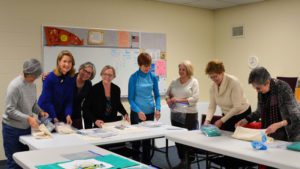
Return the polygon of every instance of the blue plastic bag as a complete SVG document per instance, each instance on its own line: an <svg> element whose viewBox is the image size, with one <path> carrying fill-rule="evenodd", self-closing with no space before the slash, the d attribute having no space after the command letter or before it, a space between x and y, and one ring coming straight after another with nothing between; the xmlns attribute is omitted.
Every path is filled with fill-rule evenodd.
<svg viewBox="0 0 300 169"><path fill-rule="evenodd" d="M267 141L267 137L261 130L261 134L262 138L261 136L261 141L252 141L251 144L252 148L256 150L266 150L268 149L266 144L265 144Z"/></svg>
<svg viewBox="0 0 300 169"><path fill-rule="evenodd" d="M210 137L220 136L221 134L220 130L219 129L219 128L214 125L210 124L206 125L202 125L200 129L202 132L203 133L207 136Z"/></svg>

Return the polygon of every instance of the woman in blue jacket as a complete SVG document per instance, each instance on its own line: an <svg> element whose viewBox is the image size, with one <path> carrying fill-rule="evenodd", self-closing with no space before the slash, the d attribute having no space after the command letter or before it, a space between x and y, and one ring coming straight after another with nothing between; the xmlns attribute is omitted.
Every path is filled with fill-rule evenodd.
<svg viewBox="0 0 300 169"><path fill-rule="evenodd" d="M66 50L62 50L59 54L57 58L57 65L55 69L51 72L43 82L43 86L42 93L38 101L39 106L44 110L49 113L50 118L52 118L55 123L60 121L65 122L68 124L72 124L71 116L73 109L73 94L75 86L75 81L74 74L75 76L75 71L74 67L75 63L72 53Z"/></svg>
<svg viewBox="0 0 300 169"><path fill-rule="evenodd" d="M150 72L150 68L152 60L150 55L147 53L141 53L138 57L139 70L132 74L129 80L128 93L128 99L130 104L131 112L130 116L131 124L137 124L140 122L148 120L154 120L154 116L157 121L160 117L160 98L158 85L158 81L155 75ZM147 164L151 163L150 162L150 140L146 140L142 142L143 146L143 150L142 161ZM140 142L133 142L133 149L139 152ZM138 157L133 157L136 158Z"/></svg>

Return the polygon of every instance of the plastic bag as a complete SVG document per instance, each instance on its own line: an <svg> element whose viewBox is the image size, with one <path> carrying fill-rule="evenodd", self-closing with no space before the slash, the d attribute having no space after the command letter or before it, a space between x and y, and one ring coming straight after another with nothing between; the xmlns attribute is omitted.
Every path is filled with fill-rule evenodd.
<svg viewBox="0 0 300 169"><path fill-rule="evenodd" d="M251 144L252 148L256 150L267 150L268 148L266 144L265 144L267 141L267 137L264 132L261 131L260 134L261 132L261 141L252 141Z"/></svg>
<svg viewBox="0 0 300 169"><path fill-rule="evenodd" d="M287 146L287 149L290 150L296 151L300 151L300 142L295 142Z"/></svg>
<svg viewBox="0 0 300 169"><path fill-rule="evenodd" d="M203 133L207 136L210 137L220 136L221 134L220 130L219 129L219 128L214 125L210 124L206 125L202 125L200 129L202 132Z"/></svg>
<svg viewBox="0 0 300 169"><path fill-rule="evenodd" d="M44 124L46 128L47 128L49 132L51 132L55 129L55 125L51 122L52 120L52 118L48 118L41 117L40 116L38 120L39 124Z"/></svg>

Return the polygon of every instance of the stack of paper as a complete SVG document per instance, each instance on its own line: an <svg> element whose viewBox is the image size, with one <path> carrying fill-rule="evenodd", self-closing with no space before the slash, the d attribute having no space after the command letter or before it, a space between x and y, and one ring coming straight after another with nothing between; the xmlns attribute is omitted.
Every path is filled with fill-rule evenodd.
<svg viewBox="0 0 300 169"><path fill-rule="evenodd" d="M80 130L76 133L78 133L85 136L100 138L104 138L114 136L118 134L116 133L111 131L107 131L103 129L99 128L96 128L94 129Z"/></svg>

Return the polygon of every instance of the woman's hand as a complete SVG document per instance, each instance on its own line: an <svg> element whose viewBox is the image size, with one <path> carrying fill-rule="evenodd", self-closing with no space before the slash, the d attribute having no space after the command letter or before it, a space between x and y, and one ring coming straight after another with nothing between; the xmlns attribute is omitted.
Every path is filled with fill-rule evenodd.
<svg viewBox="0 0 300 169"><path fill-rule="evenodd" d="M40 117L44 118L48 118L49 116L50 115L46 112L41 112L39 113Z"/></svg>
<svg viewBox="0 0 300 169"><path fill-rule="evenodd" d="M214 124L216 127L221 128L223 124L223 123L221 119L217 120Z"/></svg>
<svg viewBox="0 0 300 169"><path fill-rule="evenodd" d="M47 77L49 73L50 72L45 72L41 74L42 81L44 81Z"/></svg>
<svg viewBox="0 0 300 169"><path fill-rule="evenodd" d="M210 124L210 121L206 120L205 120L203 124L206 125Z"/></svg>
<svg viewBox="0 0 300 169"><path fill-rule="evenodd" d="M59 122L58 118L54 118L53 121L54 123L58 123Z"/></svg>
<svg viewBox="0 0 300 169"><path fill-rule="evenodd" d="M33 116L29 116L27 119L27 121L31 127L35 129L39 127L37 126L39 126L37 121Z"/></svg>
<svg viewBox="0 0 300 169"><path fill-rule="evenodd" d="M129 122L130 122L130 120L128 114L125 114L123 118L125 120Z"/></svg>
<svg viewBox="0 0 300 169"><path fill-rule="evenodd" d="M66 123L70 125L72 124L72 120L69 114L66 118Z"/></svg>
<svg viewBox="0 0 300 169"><path fill-rule="evenodd" d="M174 103L178 102L177 101L177 100L174 96L172 99L171 97L171 102Z"/></svg>
<svg viewBox="0 0 300 169"><path fill-rule="evenodd" d="M155 119L158 121L159 120L161 116L160 111L155 111L155 115L154 113L155 117Z"/></svg>
<svg viewBox="0 0 300 169"><path fill-rule="evenodd" d="M235 124L235 127L242 126L244 126L249 122L245 119L243 119L241 120Z"/></svg>
<svg viewBox="0 0 300 169"><path fill-rule="evenodd" d="M146 121L146 116L143 112L139 112L138 115L139 119L142 121Z"/></svg>
<svg viewBox="0 0 300 169"><path fill-rule="evenodd" d="M281 122L274 123L267 127L266 131L264 132L268 135L274 133L280 128L286 125L285 121L279 121Z"/></svg>
<svg viewBox="0 0 300 169"><path fill-rule="evenodd" d="M102 128L102 127L104 123L105 122L101 120L97 120L96 119L95 124L98 128Z"/></svg>
<svg viewBox="0 0 300 169"><path fill-rule="evenodd" d="M167 98L166 101L169 107L170 108L171 108L173 103L172 102L170 98Z"/></svg>

